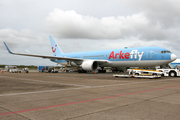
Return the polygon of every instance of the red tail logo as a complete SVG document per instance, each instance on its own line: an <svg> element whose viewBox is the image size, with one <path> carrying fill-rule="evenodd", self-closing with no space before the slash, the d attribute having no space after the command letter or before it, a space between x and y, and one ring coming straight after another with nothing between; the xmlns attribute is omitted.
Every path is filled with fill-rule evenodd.
<svg viewBox="0 0 180 120"><path fill-rule="evenodd" d="M55 50L53 46L52 48L52 52L55 53L56 51L56 47ZM54 46L57 47L57 45ZM54 50L53 51L53 49L54 49Z"/></svg>

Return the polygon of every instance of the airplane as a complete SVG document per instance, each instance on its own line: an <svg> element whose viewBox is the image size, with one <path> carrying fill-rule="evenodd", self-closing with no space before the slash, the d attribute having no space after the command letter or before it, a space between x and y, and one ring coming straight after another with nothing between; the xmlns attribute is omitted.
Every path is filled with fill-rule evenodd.
<svg viewBox="0 0 180 120"><path fill-rule="evenodd" d="M157 47L149 46L151 47L141 47L133 48L115 49L108 50L94 51L85 52L69 53L63 53L62 51L52 36L49 36L51 44L51 51L52 49L53 56L36 55L15 53L11 52L5 42L4 43L7 49L10 54L27 56L44 58L45 59L49 59L53 62L60 63L58 64L66 65L74 67L78 67L83 68L78 71L80 72L89 71L93 71L100 67L102 68L102 72L105 72L104 67L112 67L116 68L127 67L154 67L164 65L166 65L171 62L175 60L176 60L177 56L166 49L165 48Z"/></svg>

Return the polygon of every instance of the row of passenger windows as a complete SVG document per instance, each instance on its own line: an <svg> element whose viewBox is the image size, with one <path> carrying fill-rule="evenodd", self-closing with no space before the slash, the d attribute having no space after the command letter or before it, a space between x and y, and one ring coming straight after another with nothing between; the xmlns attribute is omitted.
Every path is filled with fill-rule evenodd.
<svg viewBox="0 0 180 120"><path fill-rule="evenodd" d="M83 58L94 57L104 57L104 55L99 55L95 56L83 56Z"/></svg>
<svg viewBox="0 0 180 120"><path fill-rule="evenodd" d="M172 53L170 51L164 50L165 51L161 51L161 53Z"/></svg>

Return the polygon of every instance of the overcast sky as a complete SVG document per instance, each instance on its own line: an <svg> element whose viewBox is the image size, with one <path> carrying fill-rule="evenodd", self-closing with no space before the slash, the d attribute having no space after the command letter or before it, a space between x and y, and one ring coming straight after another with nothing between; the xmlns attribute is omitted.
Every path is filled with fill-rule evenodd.
<svg viewBox="0 0 180 120"><path fill-rule="evenodd" d="M124 48L126 46L130 47L153 46L157 46L166 48L177 55L180 59L180 11L180 0L160 0L156 1L148 0L64 0L0 0L0 64L5 64L9 65L13 64L24 65L56 65L56 64L47 59L36 58L12 55L8 53L3 43L5 41L13 52L22 53L46 55L52 55L49 38L49 34L53 36L61 48L64 53L99 50Z"/></svg>

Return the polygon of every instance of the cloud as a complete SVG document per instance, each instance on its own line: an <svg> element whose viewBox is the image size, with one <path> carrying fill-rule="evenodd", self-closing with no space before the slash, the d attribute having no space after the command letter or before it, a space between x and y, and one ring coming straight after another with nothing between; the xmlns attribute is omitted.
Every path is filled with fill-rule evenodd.
<svg viewBox="0 0 180 120"><path fill-rule="evenodd" d="M36 35L32 30L28 29L23 29L20 31L15 30L10 28L6 28L4 29L0 29L0 48L4 48L4 46L3 42L6 42L7 43L9 47L14 48L21 46L19 47L23 48L27 48L34 45L36 46L43 45L41 46L47 45L47 42L41 37Z"/></svg>
<svg viewBox="0 0 180 120"><path fill-rule="evenodd" d="M50 43L48 37L45 39L37 35L36 34L36 33L29 29L22 29L21 31L15 30L11 28L7 28L3 29L0 29L0 64L10 64L10 65L14 64L23 65L21 64L32 65L45 65L43 64L50 65L57 65L54 63L50 62L50 60L49 59L45 59L29 57L14 55L8 53L3 42L6 42L11 51L15 52L16 53L36 54L45 55L52 55L52 53L50 47Z"/></svg>
<svg viewBox="0 0 180 120"><path fill-rule="evenodd" d="M149 29L150 31L145 33L150 35L145 35L143 39L147 39L151 37L148 36L150 36L154 38L148 40L153 40L153 39L157 40L169 41L168 42L167 44L172 44L173 42L176 47L179 43L180 39L180 17L180 7L178 6L180 3L180 1L176 0L159 0L158 2L156 1L152 2L154 1L135 0L137 1L132 0L128 0L126 1L130 7L134 9L138 9L141 11L146 11L145 17L147 18L150 24L151 27L152 25L152 29ZM154 28L155 27L157 28Z"/></svg>
<svg viewBox="0 0 180 120"><path fill-rule="evenodd" d="M176 39L180 37L178 33L180 31L179 27L164 27L164 24L167 24L163 18L167 17L169 15L165 15L161 18L163 19L158 19L158 15L163 11L159 11L156 16L152 16L152 12L156 14L157 13L153 10L149 12L142 12L135 14L125 16L109 17L96 18L92 16L89 16L81 15L77 13L73 10L69 11L64 11L57 8L55 8L53 12L52 11L46 19L46 26L44 29L54 35L60 38L79 38L84 39L82 38L91 39L121 39L125 38L136 37L142 40L148 40L146 41L153 40L151 41L158 40L162 41L172 39L178 40ZM160 21L162 22L158 22L158 20Z"/></svg>
<svg viewBox="0 0 180 120"><path fill-rule="evenodd" d="M130 16L125 16L112 17L114 16L108 17L104 17L100 19L96 18L92 16L86 16L78 14L73 10L69 11L64 11L56 8L53 12L52 11L46 19L46 26L45 30L52 33L59 37L64 38L80 38L99 39L116 39L125 37L129 35L129 31L131 32L136 30L137 29L142 30L140 29L144 29L144 27L148 25L148 20L145 18L143 13L135 14L134 14ZM137 34L133 32L132 34L136 35Z"/></svg>
<svg viewBox="0 0 180 120"><path fill-rule="evenodd" d="M54 2L47 0L43 1L43 7L41 1L15 2L11 0L11 2L5 2L7 1L0 2L1 6L0 16L1 20L0 26L0 57L1 63L7 63L11 64L12 61L22 64L35 64L52 63L48 60L40 63L41 59L27 57L15 56L8 54L3 43L5 41L13 52L35 54L52 55L48 36L52 34L64 53L98 50L113 49L123 48L125 46L131 47L152 46L158 46L169 49L177 55L180 56L179 50L180 50L179 44L180 38L180 6L179 8L180 1L174 0L145 1L143 0L115 0L109 1L105 0L93 1L83 1L75 0L71 5L68 3L73 1L63 1L55 0Z"/></svg>
<svg viewBox="0 0 180 120"><path fill-rule="evenodd" d="M164 0L152 1L136 0L137 1L131 0L127 0L126 2L128 6L132 7L130 8L139 9L141 11L145 11L147 12L146 16L152 23L157 24L157 23L161 25L161 26L166 28L167 27L176 27L180 25L179 23L180 17L180 7L178 6L180 3L180 1L176 0Z"/></svg>

